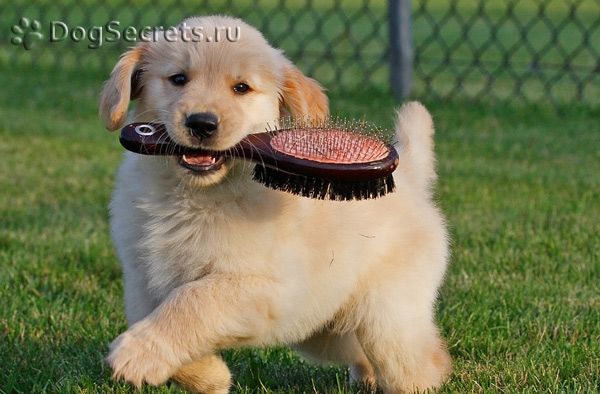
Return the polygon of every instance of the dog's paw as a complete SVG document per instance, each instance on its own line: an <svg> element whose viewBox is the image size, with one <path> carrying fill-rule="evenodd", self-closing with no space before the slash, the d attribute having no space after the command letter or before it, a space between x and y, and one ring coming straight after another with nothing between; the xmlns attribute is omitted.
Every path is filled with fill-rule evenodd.
<svg viewBox="0 0 600 394"><path fill-rule="evenodd" d="M159 336L153 335L150 325L145 322L140 322L116 338L110 345L110 353L107 360L113 371L113 378L126 380L139 388L144 383L158 385L164 383L179 369L182 364L171 347Z"/></svg>

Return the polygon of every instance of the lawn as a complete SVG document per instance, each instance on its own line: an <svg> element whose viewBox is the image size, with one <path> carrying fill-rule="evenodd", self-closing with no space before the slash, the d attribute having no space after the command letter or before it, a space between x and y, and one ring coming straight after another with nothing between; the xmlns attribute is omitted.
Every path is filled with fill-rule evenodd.
<svg viewBox="0 0 600 394"><path fill-rule="evenodd" d="M438 302L438 320L454 360L455 372L439 393L591 393L600 391L600 137L598 109L578 104L563 107L492 104L435 100L422 95L437 124L436 145L439 175L436 199L447 216L452 238L452 260ZM127 384L113 381L104 360L108 343L126 328L120 268L109 237L107 208L116 169L122 153L116 135L106 132L97 115L97 95L108 72L76 67L50 68L9 63L14 47L0 46L0 298L4 304L0 311L0 393L128 393L136 391ZM362 388L347 384L348 372L342 366L314 366L283 347L263 350L249 349L223 352L234 374L234 393L358 393ZM398 105L386 91L367 88L353 94L331 93L332 113L362 119L391 128L393 109ZM173 386L142 389L148 393L173 393L179 391Z"/></svg>
<svg viewBox="0 0 600 394"><path fill-rule="evenodd" d="M599 388L600 348L600 248L598 239L600 208L600 134L597 128L597 116L592 110L578 107L565 108L560 115L549 109L429 102L437 124L437 149L440 178L436 200L446 213L452 234L452 260L439 302L439 320L455 363L455 374L442 392L593 392ZM106 133L96 115L96 97L105 74L78 72L50 73L25 67L2 74L0 97L0 196L0 297L5 305L0 311L0 393L60 392L131 392L129 385L113 382L103 359L109 342L125 328L119 265L108 237L107 210L114 175L121 153L115 134ZM235 392L332 392L355 393L361 388L347 385L347 371L340 367L314 367L285 349L249 350L225 352L236 378ZM359 95L331 96L333 111L354 118L366 115L368 120L389 127L395 102L386 94L374 91ZM175 392L175 387L165 387L145 392Z"/></svg>

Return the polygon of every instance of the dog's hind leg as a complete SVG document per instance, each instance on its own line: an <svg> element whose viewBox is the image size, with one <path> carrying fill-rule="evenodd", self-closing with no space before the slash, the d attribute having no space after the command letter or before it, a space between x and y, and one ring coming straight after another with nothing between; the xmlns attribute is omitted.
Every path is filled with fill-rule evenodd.
<svg viewBox="0 0 600 394"><path fill-rule="evenodd" d="M373 390L375 387L375 377L373 369L358 341L354 332L349 332L341 334L334 333L324 329L323 331L316 333L302 342L294 345L292 347L305 356L316 361L338 363L350 366L350 377L352 382L361 382Z"/></svg>
<svg viewBox="0 0 600 394"><path fill-rule="evenodd" d="M430 305L424 305L413 299L409 300L396 296L393 290L380 288L373 291L368 297L365 316L357 331L357 337L367 357L374 368L378 386L385 394L393 394L419 392L438 387L446 380L452 369L450 357L434 323Z"/></svg>
<svg viewBox="0 0 600 394"><path fill-rule="evenodd" d="M215 355L210 355L186 365L180 368L173 378L178 385L185 390L193 393L214 394L227 394L231 385L231 375L228 368L221 358Z"/></svg>

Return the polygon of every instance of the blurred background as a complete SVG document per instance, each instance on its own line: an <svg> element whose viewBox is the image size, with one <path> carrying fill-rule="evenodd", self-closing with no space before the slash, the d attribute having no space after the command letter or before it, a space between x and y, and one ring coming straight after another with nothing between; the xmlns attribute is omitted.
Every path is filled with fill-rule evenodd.
<svg viewBox="0 0 600 394"><path fill-rule="evenodd" d="M396 17L388 12L389 4L384 0L291 0L199 1L195 0L125 1L114 0L106 1L32 1L17 0L4 3L0 17L0 66L12 69L17 65L31 65L41 72L76 70L80 72L98 71L107 74L121 52L133 43L109 33L107 23L117 21L110 27L122 33L125 28L134 28L138 33L145 27L172 27L188 16L220 13L240 17L260 29L273 45L284 49L287 55L306 73L317 79L331 91L359 91L372 88L385 92L390 91L390 44L389 19ZM409 30L414 47L413 88L409 96L424 100L464 98L489 101L548 102L554 105L568 104L577 101L597 105L600 99L600 4L597 0L403 0L411 10ZM31 47L27 51L15 38L33 31L34 20L38 22L43 39L22 39ZM10 29L18 24L25 17L31 26L20 27L24 34L16 34Z"/></svg>

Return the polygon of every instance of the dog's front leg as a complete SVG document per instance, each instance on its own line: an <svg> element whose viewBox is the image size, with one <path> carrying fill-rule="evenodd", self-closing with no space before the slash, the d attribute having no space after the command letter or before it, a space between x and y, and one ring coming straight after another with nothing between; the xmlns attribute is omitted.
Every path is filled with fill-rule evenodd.
<svg viewBox="0 0 600 394"><path fill-rule="evenodd" d="M157 385L165 382L183 366L219 350L237 345L252 345L266 341L267 332L276 320L276 306L272 304L277 298L274 294L276 287L269 279L256 277L214 276L189 283L174 290L168 298L149 316L133 325L110 345L111 350L107 359L114 372L114 376L128 381L139 387L143 383Z"/></svg>

